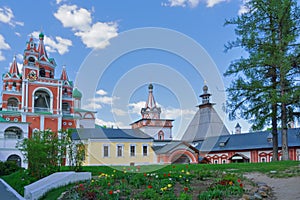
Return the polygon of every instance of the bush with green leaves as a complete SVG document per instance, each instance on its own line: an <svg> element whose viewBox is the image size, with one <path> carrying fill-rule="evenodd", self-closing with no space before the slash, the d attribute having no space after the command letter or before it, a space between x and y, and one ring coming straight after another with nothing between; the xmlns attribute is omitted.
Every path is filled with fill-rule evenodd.
<svg viewBox="0 0 300 200"><path fill-rule="evenodd" d="M0 176L7 175L8 175L21 169L22 168L18 166L16 162L12 161L6 161L4 162L0 161Z"/></svg>

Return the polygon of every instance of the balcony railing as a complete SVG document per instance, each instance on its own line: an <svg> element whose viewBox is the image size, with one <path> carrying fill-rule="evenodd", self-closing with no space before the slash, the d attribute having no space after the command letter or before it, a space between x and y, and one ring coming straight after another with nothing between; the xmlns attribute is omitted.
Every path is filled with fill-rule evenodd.
<svg viewBox="0 0 300 200"><path fill-rule="evenodd" d="M37 112L50 112L50 109L49 108L41 107L34 107L34 111Z"/></svg>
<svg viewBox="0 0 300 200"><path fill-rule="evenodd" d="M7 110L10 111L18 111L18 107L14 106L7 106Z"/></svg>

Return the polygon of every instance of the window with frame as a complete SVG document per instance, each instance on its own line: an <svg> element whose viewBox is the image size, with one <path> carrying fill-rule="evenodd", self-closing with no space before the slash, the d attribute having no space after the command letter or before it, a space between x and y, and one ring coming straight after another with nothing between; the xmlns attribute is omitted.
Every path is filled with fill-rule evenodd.
<svg viewBox="0 0 300 200"><path fill-rule="evenodd" d="M130 156L133 157L135 156L136 152L136 150L135 145L130 145Z"/></svg>
<svg viewBox="0 0 300 200"><path fill-rule="evenodd" d="M143 156L147 156L148 154L148 145L143 145Z"/></svg>
<svg viewBox="0 0 300 200"><path fill-rule="evenodd" d="M121 145L117 145L117 157L122 157L123 155L123 146Z"/></svg>
<svg viewBox="0 0 300 200"><path fill-rule="evenodd" d="M103 157L109 157L109 146L108 145L104 145L103 148Z"/></svg>

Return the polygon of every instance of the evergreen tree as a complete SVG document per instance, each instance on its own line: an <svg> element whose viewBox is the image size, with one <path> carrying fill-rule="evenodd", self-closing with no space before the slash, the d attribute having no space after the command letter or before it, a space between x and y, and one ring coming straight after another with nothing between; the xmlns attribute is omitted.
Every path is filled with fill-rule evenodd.
<svg viewBox="0 0 300 200"><path fill-rule="evenodd" d="M278 123L281 122L282 132L282 145L283 159L287 161L288 157L287 134L288 110L293 108L299 100L299 85L295 84L295 79L299 74L299 46L297 39L299 39L299 22L300 18L299 11L296 1L292 0L251 0L246 3L247 12L231 20L227 20L225 24L235 25L236 40L227 44L226 50L238 47L244 49L248 54L246 58L242 57L237 60L232 62L224 75L227 76L233 75L237 77L228 89L230 117L232 118L241 117L250 121L253 125L253 130L261 129L268 124L272 124L273 144L273 160L278 160L278 135L277 131Z"/></svg>

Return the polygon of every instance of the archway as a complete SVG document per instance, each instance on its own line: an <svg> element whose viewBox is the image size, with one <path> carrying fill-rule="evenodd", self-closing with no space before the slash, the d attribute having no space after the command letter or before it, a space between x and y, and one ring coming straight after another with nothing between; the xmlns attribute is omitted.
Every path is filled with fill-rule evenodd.
<svg viewBox="0 0 300 200"><path fill-rule="evenodd" d="M188 164L190 163L190 159L187 155L183 154L182 155L178 155L173 157L171 161L172 164Z"/></svg>
<svg viewBox="0 0 300 200"><path fill-rule="evenodd" d="M48 92L43 90L39 90L34 93L34 110L40 112L38 111L43 112L49 112L51 107L50 102L51 104L50 100L50 96Z"/></svg>
<svg viewBox="0 0 300 200"><path fill-rule="evenodd" d="M22 129L21 129L18 127L12 126L14 127L11 127L7 128L4 132L4 137L10 139L21 139L23 138L23 134L21 133L23 133Z"/></svg>
<svg viewBox="0 0 300 200"><path fill-rule="evenodd" d="M7 158L7 161L11 161L16 163L20 168L21 166L21 157L15 154L11 155Z"/></svg>
<svg viewBox="0 0 300 200"><path fill-rule="evenodd" d="M198 163L197 160L196 156L194 154L187 150L177 150L173 152L169 157L169 163L175 163L179 164L179 163L183 164L194 163Z"/></svg>

